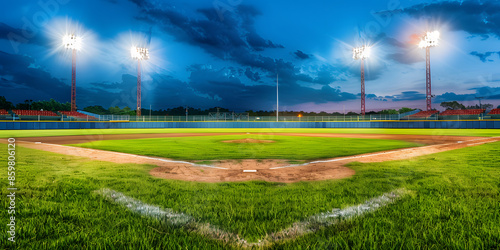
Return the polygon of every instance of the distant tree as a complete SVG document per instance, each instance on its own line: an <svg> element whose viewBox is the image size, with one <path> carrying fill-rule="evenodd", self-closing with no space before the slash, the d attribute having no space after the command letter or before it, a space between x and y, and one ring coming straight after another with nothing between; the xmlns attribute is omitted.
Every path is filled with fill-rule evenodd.
<svg viewBox="0 0 500 250"><path fill-rule="evenodd" d="M416 110L415 109L404 107L400 109L399 108L399 113L401 114L409 112Z"/></svg>
<svg viewBox="0 0 500 250"><path fill-rule="evenodd" d="M34 100L25 100L24 102L16 104L15 109L25 110L29 110L31 109L31 105L33 101Z"/></svg>
<svg viewBox="0 0 500 250"><path fill-rule="evenodd" d="M12 102L7 101L5 97L4 96L0 96L0 109L10 110L14 108L14 104L13 106Z"/></svg>
<svg viewBox="0 0 500 250"><path fill-rule="evenodd" d="M50 101L37 101L33 102L32 100L25 100L24 103L20 103L16 105L16 108L19 109L43 110L48 111L67 111L71 110L71 105L69 102L63 103L57 101L53 99L48 100Z"/></svg>
<svg viewBox="0 0 500 250"><path fill-rule="evenodd" d="M497 109L500 109L500 105L499 106L498 104Z"/></svg>
<svg viewBox="0 0 500 250"><path fill-rule="evenodd" d="M101 106L95 105L97 106L89 106L83 109L83 111L84 111L100 115L105 115L110 114L109 110L108 110Z"/></svg>
<svg viewBox="0 0 500 250"><path fill-rule="evenodd" d="M110 114L115 115L122 115L122 110L117 106L113 107L111 107L108 109L110 113Z"/></svg>
<svg viewBox="0 0 500 250"><path fill-rule="evenodd" d="M357 116L360 114L351 111L349 112L345 115L352 116Z"/></svg>
<svg viewBox="0 0 500 250"><path fill-rule="evenodd" d="M390 109L388 110L383 110L378 113L380 114L398 114L398 111L394 109Z"/></svg>
<svg viewBox="0 0 500 250"><path fill-rule="evenodd" d="M448 110L458 110L467 108L462 104L456 101L452 101L450 102L443 102L439 105L442 107L446 108Z"/></svg>
<svg viewBox="0 0 500 250"><path fill-rule="evenodd" d="M493 108L493 104L484 104L480 106L484 109L492 109Z"/></svg>
<svg viewBox="0 0 500 250"><path fill-rule="evenodd" d="M255 112L252 110L246 110L248 111L244 111L250 115L248 116L256 116L256 112ZM280 114L282 113L284 112L280 112Z"/></svg>
<svg viewBox="0 0 500 250"><path fill-rule="evenodd" d="M110 107L109 109L109 113L113 115L134 115L136 114L135 111L134 111L130 109L132 108L126 107L122 109L117 106L113 107Z"/></svg>
<svg viewBox="0 0 500 250"><path fill-rule="evenodd" d="M467 106L467 109L489 109L493 108L493 104L483 104L481 105L477 104L475 105Z"/></svg>

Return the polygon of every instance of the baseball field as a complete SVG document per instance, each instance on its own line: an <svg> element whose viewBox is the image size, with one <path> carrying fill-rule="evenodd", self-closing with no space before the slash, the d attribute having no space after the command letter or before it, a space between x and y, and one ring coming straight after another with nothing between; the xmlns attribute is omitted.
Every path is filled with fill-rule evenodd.
<svg viewBox="0 0 500 250"><path fill-rule="evenodd" d="M222 248L287 249L500 249L500 130L434 129L135 129L69 130L35 130L0 131L0 146L5 153L8 149L8 138L15 138L16 172L16 246L20 248L43 249L99 248L104 249L215 249ZM3 198L7 195L8 182L0 182ZM0 161L7 166L8 155L1 153ZM1 246L8 246L7 238L1 238ZM9 207L9 200L2 199L3 207Z"/></svg>

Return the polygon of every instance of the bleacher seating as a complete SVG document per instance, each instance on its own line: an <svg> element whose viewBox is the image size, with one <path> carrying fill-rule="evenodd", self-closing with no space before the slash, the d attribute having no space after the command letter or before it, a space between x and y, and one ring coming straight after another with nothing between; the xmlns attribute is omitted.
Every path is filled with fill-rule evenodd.
<svg viewBox="0 0 500 250"><path fill-rule="evenodd" d="M51 111L47 111L29 110L12 110L16 115L21 116L53 116L57 117L58 115L55 113Z"/></svg>
<svg viewBox="0 0 500 250"><path fill-rule="evenodd" d="M430 117L435 114L439 113L439 111L421 111L417 113L409 116L411 118L426 118Z"/></svg>
<svg viewBox="0 0 500 250"><path fill-rule="evenodd" d="M493 109L487 114L492 115L500 115L500 109Z"/></svg>
<svg viewBox="0 0 500 250"><path fill-rule="evenodd" d="M9 115L9 113L4 109L0 109L0 115Z"/></svg>
<svg viewBox="0 0 500 250"><path fill-rule="evenodd" d="M89 116L85 114L80 113L76 111L60 111L58 112L66 116L75 118L75 119L92 120L96 120L98 119L92 116Z"/></svg>
<svg viewBox="0 0 500 250"><path fill-rule="evenodd" d="M479 115L485 112L485 109L466 109L464 110L447 110L441 113L441 116L445 116L462 115Z"/></svg>

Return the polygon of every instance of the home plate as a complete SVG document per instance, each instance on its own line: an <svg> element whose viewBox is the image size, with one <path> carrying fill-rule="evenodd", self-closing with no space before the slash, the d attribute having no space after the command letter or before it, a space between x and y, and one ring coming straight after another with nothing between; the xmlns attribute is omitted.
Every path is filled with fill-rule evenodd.
<svg viewBox="0 0 500 250"><path fill-rule="evenodd" d="M257 172L257 170L243 170L243 172Z"/></svg>
<svg viewBox="0 0 500 250"><path fill-rule="evenodd" d="M41 144L43 142L35 142L35 144Z"/></svg>

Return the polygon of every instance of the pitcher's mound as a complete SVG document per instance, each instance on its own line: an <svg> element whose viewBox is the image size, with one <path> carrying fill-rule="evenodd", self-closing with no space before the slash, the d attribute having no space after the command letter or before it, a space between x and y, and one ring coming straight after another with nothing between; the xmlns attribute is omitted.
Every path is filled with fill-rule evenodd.
<svg viewBox="0 0 500 250"><path fill-rule="evenodd" d="M268 140L262 140L250 138L244 138L246 139L233 140L223 141L221 142L228 143L272 143L276 141Z"/></svg>

